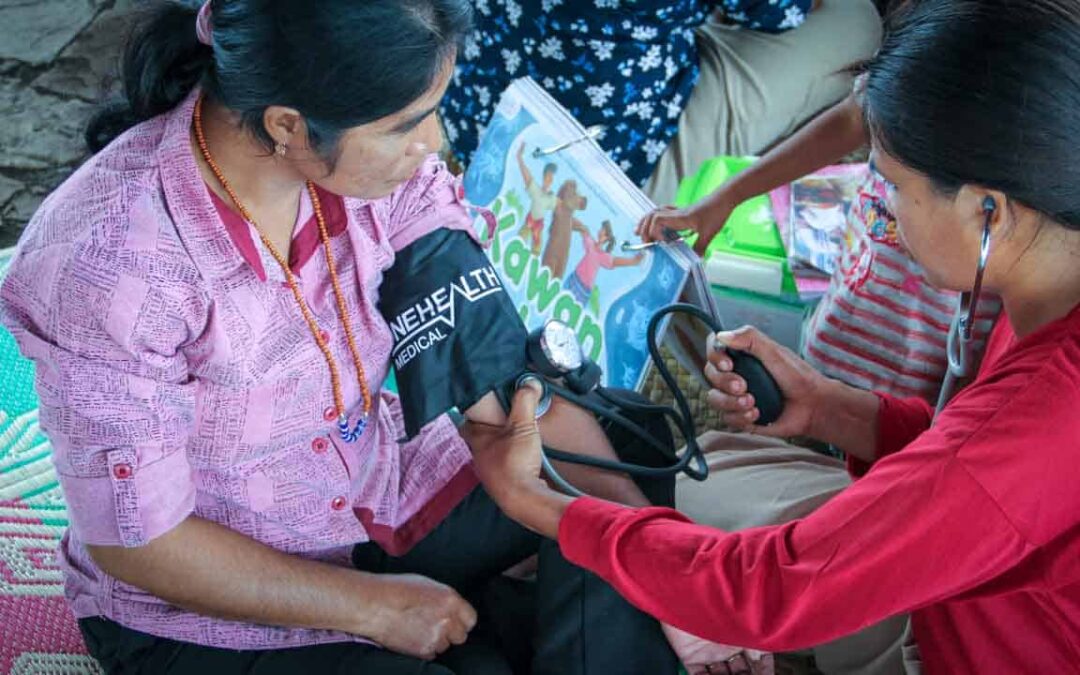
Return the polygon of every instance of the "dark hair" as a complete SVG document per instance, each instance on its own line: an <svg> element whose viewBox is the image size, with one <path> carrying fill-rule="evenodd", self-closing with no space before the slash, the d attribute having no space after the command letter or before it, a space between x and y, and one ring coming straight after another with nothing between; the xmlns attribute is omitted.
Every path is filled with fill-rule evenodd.
<svg viewBox="0 0 1080 675"><path fill-rule="evenodd" d="M198 84L210 97L239 114L245 127L270 150L274 145L263 124L264 111L271 105L291 106L303 114L313 148L329 159L343 130L388 116L408 106L428 91L472 27L472 12L469 0L325 0L212 0L213 47L201 44L196 37L196 9L176 2L160 2L149 9L130 37L122 65L125 100L101 110L90 123L85 136L92 151L98 151L130 126L174 108Z"/></svg>
<svg viewBox="0 0 1080 675"><path fill-rule="evenodd" d="M556 173L558 168L557 164L553 163L549 163L544 166L543 175L552 175L552 176Z"/></svg>
<svg viewBox="0 0 1080 675"><path fill-rule="evenodd" d="M921 0L908 5L894 17L878 54L867 65L864 108L869 130L880 146L903 164L925 175L943 194L953 194L967 183L1000 191L1072 230L1080 228L1080 0Z"/></svg>

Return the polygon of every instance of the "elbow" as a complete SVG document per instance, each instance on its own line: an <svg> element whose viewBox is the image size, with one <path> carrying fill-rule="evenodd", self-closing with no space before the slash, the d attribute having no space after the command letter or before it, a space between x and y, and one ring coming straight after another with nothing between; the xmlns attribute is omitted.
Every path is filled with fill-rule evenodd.
<svg viewBox="0 0 1080 675"><path fill-rule="evenodd" d="M86 549L90 557L100 570L110 577L130 586L153 595L158 595L152 587L154 566L152 556L153 543L131 548L110 545L102 546L86 545Z"/></svg>
<svg viewBox="0 0 1080 675"><path fill-rule="evenodd" d="M104 545L86 545L86 549L93 562L107 575L148 592L154 593L156 585L161 581L162 573L183 556L187 529L191 519L186 519L170 530L138 546Z"/></svg>
<svg viewBox="0 0 1080 675"><path fill-rule="evenodd" d="M863 109L855 92L851 92L848 96L840 105L843 107L849 130L861 134L865 134L865 122Z"/></svg>
<svg viewBox="0 0 1080 675"><path fill-rule="evenodd" d="M148 563L153 554L154 542L142 546L129 548L120 546L108 546L87 545L86 550L95 564L106 574L125 583L146 590L142 574L149 567Z"/></svg>

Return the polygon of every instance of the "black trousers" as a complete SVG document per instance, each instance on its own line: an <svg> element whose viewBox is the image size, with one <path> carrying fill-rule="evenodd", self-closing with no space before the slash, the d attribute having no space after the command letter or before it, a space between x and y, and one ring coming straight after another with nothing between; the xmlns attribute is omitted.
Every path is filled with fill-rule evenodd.
<svg viewBox="0 0 1080 675"><path fill-rule="evenodd" d="M206 647L147 635L100 617L79 621L89 652L108 673L166 673L203 675L237 673L264 675L292 673L408 675L507 675L530 672L539 675L674 675L678 663L655 620L634 608L599 578L565 561L554 541L543 539L504 516L482 487L478 487L431 533L402 557L390 556L374 543L359 544L352 554L356 568L375 573L416 573L454 587L478 609L479 621L468 642L431 663L364 644L343 643L267 651L238 651ZM629 433L617 428L607 430L609 438L623 460L656 467L671 463L671 456L661 455ZM638 480L639 485L654 504L674 505L674 479ZM536 553L539 561L536 583L511 580L501 576L502 571ZM632 416L660 437L671 438L667 425L661 418L640 414Z"/></svg>

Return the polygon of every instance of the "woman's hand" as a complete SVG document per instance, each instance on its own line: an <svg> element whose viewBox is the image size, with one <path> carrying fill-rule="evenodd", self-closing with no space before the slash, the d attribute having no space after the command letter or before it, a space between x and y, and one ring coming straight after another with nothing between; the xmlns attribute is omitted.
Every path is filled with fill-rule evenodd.
<svg viewBox="0 0 1080 675"><path fill-rule="evenodd" d="M697 205L686 208L667 206L657 209L644 217L639 223L636 229L636 234L646 241L666 241L670 233L691 230L699 235L694 248L699 255L703 255L709 244L726 223L737 203L733 203L723 192L719 191Z"/></svg>
<svg viewBox="0 0 1080 675"><path fill-rule="evenodd" d="M538 490L545 486L540 477L542 445L539 429L535 416L535 410L542 392L539 384L530 379L515 394L509 416L503 426L470 422L461 427L461 433L472 450L475 468L480 479L488 493L505 511L517 495Z"/></svg>
<svg viewBox="0 0 1080 675"><path fill-rule="evenodd" d="M540 476L542 467L542 443L535 415L536 407L542 392L539 384L530 380L516 392L507 422L501 426L470 422L462 426L461 434L472 449L475 470L488 493L506 514L526 527L552 538L557 538L559 520L570 499L550 489Z"/></svg>
<svg viewBox="0 0 1080 675"><path fill-rule="evenodd" d="M388 650L427 660L431 660L454 645L462 645L476 623L477 615L473 607L450 587L420 575L378 575L377 580L379 602L376 612L376 629L367 631L366 635Z"/></svg>
<svg viewBox="0 0 1080 675"><path fill-rule="evenodd" d="M773 437L786 437L812 435L813 428L828 380L795 354L770 339L753 327L745 327L735 331L716 334L709 337L708 360L704 373L713 388L708 394L708 405L722 413L724 422L730 427ZM769 426L758 426L754 424L760 415L752 394L747 393L747 383L743 378L732 372L733 364L725 348L746 352L758 358L776 381L784 398L784 409L779 419Z"/></svg>

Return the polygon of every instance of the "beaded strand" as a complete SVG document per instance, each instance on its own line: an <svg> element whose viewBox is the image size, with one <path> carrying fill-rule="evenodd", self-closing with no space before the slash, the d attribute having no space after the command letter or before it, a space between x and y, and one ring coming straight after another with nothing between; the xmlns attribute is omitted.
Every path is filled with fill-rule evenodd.
<svg viewBox="0 0 1080 675"><path fill-rule="evenodd" d="M331 248L328 228L316 188L310 180L306 185L314 210L325 254L340 320L346 334L349 350L356 366L357 378L363 400L363 412L355 426L350 427L344 403L339 370L328 343L322 338L322 334L302 294L288 263L275 246L256 223L237 195L210 153L204 134L202 122L202 96L196 103L194 114L194 130L200 151L207 164L243 218L253 226L263 244L275 259L285 275L287 283L315 341L325 358L329 369L340 436L346 442L353 442L363 434L372 405L370 392L352 328L347 319L347 308L336 272L334 255Z"/></svg>

